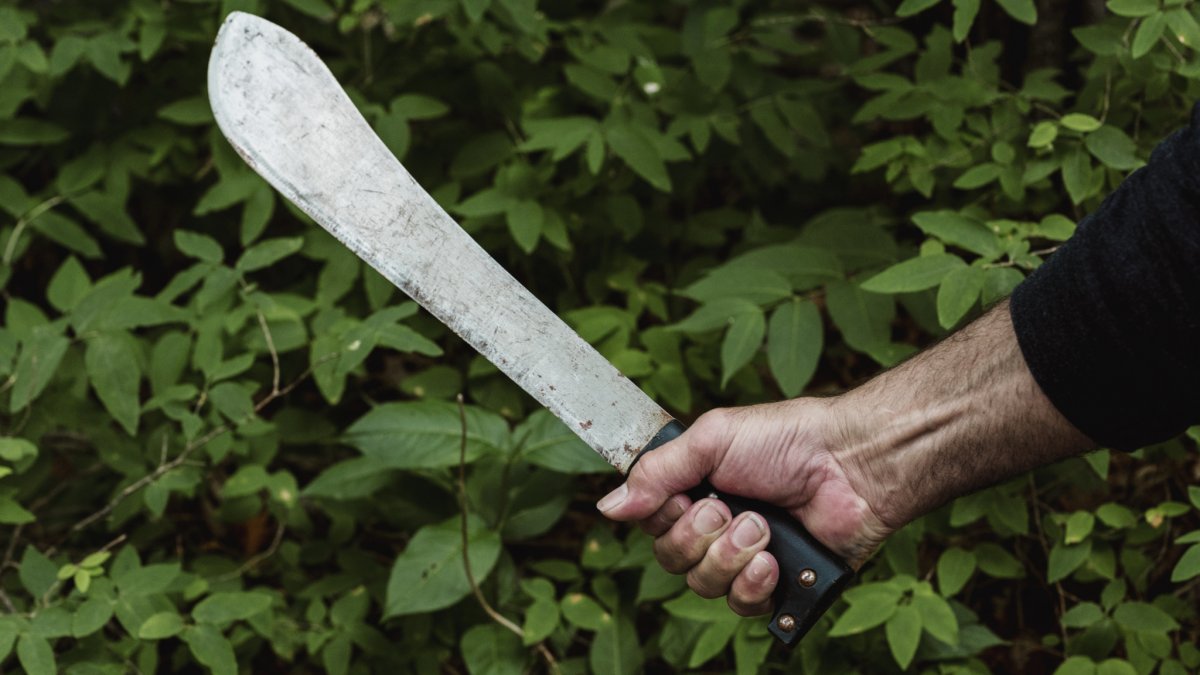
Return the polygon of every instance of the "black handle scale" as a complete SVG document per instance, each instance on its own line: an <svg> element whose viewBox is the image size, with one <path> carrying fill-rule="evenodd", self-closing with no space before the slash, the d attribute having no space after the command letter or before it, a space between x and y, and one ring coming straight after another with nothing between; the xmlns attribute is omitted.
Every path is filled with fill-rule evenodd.
<svg viewBox="0 0 1200 675"><path fill-rule="evenodd" d="M853 575L853 570L840 558L811 536L803 526L784 510L763 502L726 494L716 490L706 482L687 492L692 499L717 498L727 505L734 516L746 511L753 511L766 519L771 535L767 549L779 562L780 576L774 596L774 612L768 628L784 645L793 646L806 634L840 594ZM678 437L686 429L681 423L673 420L660 430L635 459L634 464L645 454Z"/></svg>

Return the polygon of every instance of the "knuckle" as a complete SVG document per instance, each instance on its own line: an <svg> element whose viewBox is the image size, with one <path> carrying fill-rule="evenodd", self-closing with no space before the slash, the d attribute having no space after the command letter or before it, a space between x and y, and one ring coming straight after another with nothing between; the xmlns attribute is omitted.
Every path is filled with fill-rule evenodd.
<svg viewBox="0 0 1200 675"><path fill-rule="evenodd" d="M693 425L693 429L697 430L697 433L704 432L709 432L727 426L734 414L729 408L714 408L704 413L697 419Z"/></svg>
<svg viewBox="0 0 1200 675"><path fill-rule="evenodd" d="M734 613L744 617L749 617L755 615L751 608L740 599L731 593L727 598L727 603L729 607Z"/></svg>
<svg viewBox="0 0 1200 675"><path fill-rule="evenodd" d="M654 548L654 554L659 563L664 569L673 574L681 574L687 571L694 565L694 561L690 560L677 549L670 540L668 535L655 539Z"/></svg>
<svg viewBox="0 0 1200 675"><path fill-rule="evenodd" d="M711 599L717 598L724 594L725 591L714 584L701 573L696 570L688 571L687 578L687 582L690 589L702 598Z"/></svg>

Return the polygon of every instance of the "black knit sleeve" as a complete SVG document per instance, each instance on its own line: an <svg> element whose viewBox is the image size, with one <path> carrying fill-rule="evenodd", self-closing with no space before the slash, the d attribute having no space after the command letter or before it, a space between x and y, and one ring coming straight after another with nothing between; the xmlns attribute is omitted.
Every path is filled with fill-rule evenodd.
<svg viewBox="0 0 1200 675"><path fill-rule="evenodd" d="M1101 445L1127 451L1169 438L1200 421L1200 104L1193 111L1191 125L1159 144L1147 165L1129 176L1099 209L1081 222L1075 235L1013 292L1010 309L1020 348L1037 383L1062 414L1082 432Z"/></svg>

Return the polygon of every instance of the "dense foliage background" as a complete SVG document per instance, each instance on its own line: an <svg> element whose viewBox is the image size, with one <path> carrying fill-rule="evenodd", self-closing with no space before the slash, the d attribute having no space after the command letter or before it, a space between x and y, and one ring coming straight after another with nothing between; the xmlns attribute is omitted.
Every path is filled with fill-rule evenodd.
<svg viewBox="0 0 1200 675"><path fill-rule="evenodd" d="M957 501L896 534L820 626L792 653L772 646L761 619L743 621L656 567L645 535L604 522L591 505L617 477L507 380L281 200L235 156L213 125L204 90L207 55L222 17L234 8L264 14L316 47L396 154L498 259L681 420L713 407L842 390L936 339L1008 293L1170 130L1184 124L1200 90L1200 26L1191 0L946 0L782 2L566 2L562 0L66 0L0 3L0 277L4 300L0 362L0 668L35 673L256 672L516 673L555 666L567 673L656 671L1185 673L1200 669L1200 487L1199 433L1126 456L1100 451ZM486 614L462 566L464 504L474 581L515 632ZM459 496L459 392L467 398L465 500Z"/></svg>

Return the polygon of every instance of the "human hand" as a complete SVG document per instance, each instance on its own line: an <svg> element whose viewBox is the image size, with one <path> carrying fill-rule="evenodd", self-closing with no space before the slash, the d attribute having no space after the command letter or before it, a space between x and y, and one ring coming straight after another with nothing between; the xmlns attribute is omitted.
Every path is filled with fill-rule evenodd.
<svg viewBox="0 0 1200 675"><path fill-rule="evenodd" d="M770 536L763 517L749 511L731 519L729 508L718 499L702 499L694 503L683 493L706 478L717 490L778 505L804 524L812 535L857 568L898 524L884 520L870 497L880 497L859 470L859 462L839 460L838 451L849 442L837 399L800 399L744 408L714 410L700 417L693 426L677 439L641 457L624 483L597 504L606 517L620 521L635 521L655 539L654 551L662 567L674 573L686 573L689 587L706 599L728 594L728 603L736 613L749 616L768 612L779 575L778 562L765 550Z"/></svg>

